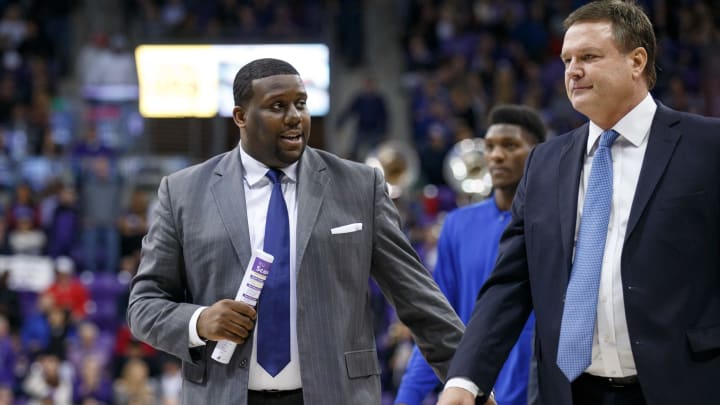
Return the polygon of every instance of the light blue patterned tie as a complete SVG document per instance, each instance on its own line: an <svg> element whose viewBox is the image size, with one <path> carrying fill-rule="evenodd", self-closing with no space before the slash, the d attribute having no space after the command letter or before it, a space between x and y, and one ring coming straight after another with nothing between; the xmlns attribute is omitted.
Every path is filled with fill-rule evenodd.
<svg viewBox="0 0 720 405"><path fill-rule="evenodd" d="M272 190L267 213L264 241L264 250L274 256L274 261L260 297L257 322L257 361L270 375L274 377L283 370L290 360L290 301L289 279L290 241L288 213L281 187L281 179L284 173L277 169L269 169L266 175L272 182Z"/></svg>
<svg viewBox="0 0 720 405"><path fill-rule="evenodd" d="M612 183L613 173L610 147L619 135L615 130L608 130L601 134L599 146L594 155L583 208L572 271L566 294L558 347L557 364L571 383L591 364L593 334L596 321L598 293L610 213L613 187Z"/></svg>

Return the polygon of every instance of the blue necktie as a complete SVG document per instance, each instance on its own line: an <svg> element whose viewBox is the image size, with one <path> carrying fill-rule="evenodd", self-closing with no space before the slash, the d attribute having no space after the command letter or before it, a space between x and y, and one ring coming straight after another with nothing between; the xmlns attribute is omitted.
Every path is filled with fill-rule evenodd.
<svg viewBox="0 0 720 405"><path fill-rule="evenodd" d="M258 307L257 330L257 361L270 375L274 377L283 370L290 360L290 273L290 236L288 214L281 187L282 170L270 169L266 174L272 183L272 191L268 208L264 239L264 250L275 257L268 277L264 284Z"/></svg>
<svg viewBox="0 0 720 405"><path fill-rule="evenodd" d="M571 275L566 294L558 348L557 364L571 383L591 364L593 335L596 321L598 293L612 199L612 161L610 147L619 135L615 130L608 130L601 134L599 146L594 155L584 203Z"/></svg>

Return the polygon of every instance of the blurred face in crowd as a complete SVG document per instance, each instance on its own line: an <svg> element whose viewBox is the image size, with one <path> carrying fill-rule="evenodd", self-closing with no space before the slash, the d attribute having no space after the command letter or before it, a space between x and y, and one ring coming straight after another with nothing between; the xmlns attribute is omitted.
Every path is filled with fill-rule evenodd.
<svg viewBox="0 0 720 405"><path fill-rule="evenodd" d="M39 297L38 302L38 308L41 312L45 313L49 313L49 312L55 305L55 301L53 297L48 294L44 294Z"/></svg>
<svg viewBox="0 0 720 405"><path fill-rule="evenodd" d="M32 200L32 191L29 186L25 184L20 184L16 189L16 199L19 204L29 204Z"/></svg>
<svg viewBox="0 0 720 405"><path fill-rule="evenodd" d="M138 359L132 359L126 363L122 373L125 380L129 382L135 382L137 383L146 381L148 377L149 373L147 364L143 361Z"/></svg>
<svg viewBox="0 0 720 405"><path fill-rule="evenodd" d="M76 201L77 196L74 189L70 187L64 187L59 194L59 203L64 206L72 206Z"/></svg>
<svg viewBox="0 0 720 405"><path fill-rule="evenodd" d="M101 367L100 368L100 363L95 355L88 355L82 361L80 373L82 377L84 383L88 386L94 386L98 384L103 371Z"/></svg>
<svg viewBox="0 0 720 405"><path fill-rule="evenodd" d="M565 66L565 84L568 97L574 108L604 129L610 128L640 102L647 93L648 87L643 74L647 61L647 53L642 46L625 53L619 49L613 34L611 21L589 21L574 24L567 29L562 47L561 58Z"/></svg>
<svg viewBox="0 0 720 405"><path fill-rule="evenodd" d="M137 190L132 193L130 201L130 209L133 213L142 214L146 213L148 204L147 201L147 196L142 192Z"/></svg>
<svg viewBox="0 0 720 405"><path fill-rule="evenodd" d="M98 157L92 160L92 169L95 176L100 179L108 179L110 176L110 162L107 158L103 157Z"/></svg>
<svg viewBox="0 0 720 405"><path fill-rule="evenodd" d="M45 354L39 357L39 362L42 367L45 378L49 380L55 380L55 381L59 379L60 361L56 355L52 354Z"/></svg>
<svg viewBox="0 0 720 405"><path fill-rule="evenodd" d="M66 319L66 314L64 310L59 308L51 308L48 314L48 321L51 327L64 327Z"/></svg>
<svg viewBox="0 0 720 405"><path fill-rule="evenodd" d="M14 398L12 389L8 387L0 387L0 404L12 404Z"/></svg>
<svg viewBox="0 0 720 405"><path fill-rule="evenodd" d="M252 84L253 94L249 101L243 106L236 106L233 113L234 121L241 131L241 143L244 150L251 156L269 167L278 168L285 167L297 161L303 153L310 135L311 118L306 105L307 95L303 82L299 76L290 74L281 74L253 80Z"/></svg>
<svg viewBox="0 0 720 405"><path fill-rule="evenodd" d="M98 333L97 327L93 324L84 322L79 326L78 330L78 334L80 338L82 343L86 346L92 347L96 341Z"/></svg>
<svg viewBox="0 0 720 405"><path fill-rule="evenodd" d="M525 162L528 155L535 143L531 135L528 135L520 126L511 124L494 124L488 128L485 137L485 151L488 162L488 168L491 176L493 187L497 189L515 189L523 175Z"/></svg>

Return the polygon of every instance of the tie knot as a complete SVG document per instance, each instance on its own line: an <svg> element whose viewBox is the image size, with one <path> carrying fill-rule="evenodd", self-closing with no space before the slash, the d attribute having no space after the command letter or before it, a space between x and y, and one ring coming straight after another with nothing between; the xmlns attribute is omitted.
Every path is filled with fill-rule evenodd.
<svg viewBox="0 0 720 405"><path fill-rule="evenodd" d="M284 174L281 170L272 168L267 171L266 175L274 185L280 182Z"/></svg>
<svg viewBox="0 0 720 405"><path fill-rule="evenodd" d="M616 130L609 129L611 130L604 131L601 135L600 142L600 146L606 147L610 147L620 134L615 131Z"/></svg>

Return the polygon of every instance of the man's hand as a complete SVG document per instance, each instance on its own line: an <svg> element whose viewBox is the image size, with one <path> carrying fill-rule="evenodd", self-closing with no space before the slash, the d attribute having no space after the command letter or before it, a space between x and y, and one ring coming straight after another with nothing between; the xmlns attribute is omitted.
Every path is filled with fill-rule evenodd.
<svg viewBox="0 0 720 405"><path fill-rule="evenodd" d="M443 390L438 402L437 405L475 405L475 398L472 393L462 388L456 387L451 387ZM484 405L497 405L492 395Z"/></svg>
<svg viewBox="0 0 720 405"><path fill-rule="evenodd" d="M243 344L254 327L256 316L256 312L254 308L242 302L228 299L224 299L203 310L199 316L197 322L197 329L198 335L202 338L215 341L224 340L228 340L238 344Z"/></svg>

